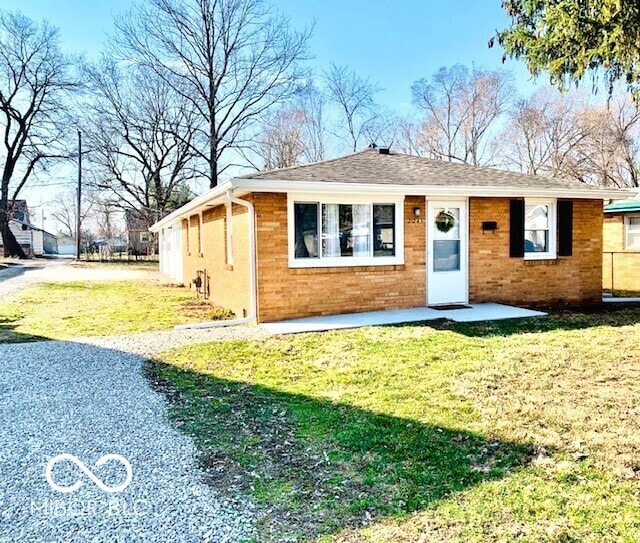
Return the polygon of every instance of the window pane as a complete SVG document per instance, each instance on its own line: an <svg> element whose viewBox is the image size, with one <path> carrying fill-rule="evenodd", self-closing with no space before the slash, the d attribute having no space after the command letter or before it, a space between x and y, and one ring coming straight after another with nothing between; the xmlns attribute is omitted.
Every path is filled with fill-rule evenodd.
<svg viewBox="0 0 640 543"><path fill-rule="evenodd" d="M640 217L634 216L630 216L632 217L628 217L628 229L629 231L640 232Z"/></svg>
<svg viewBox="0 0 640 543"><path fill-rule="evenodd" d="M341 253L340 246L340 229L339 210L340 206L337 204L323 204L322 208L322 257L339 257Z"/></svg>
<svg viewBox="0 0 640 543"><path fill-rule="evenodd" d="M395 205L373 205L373 230L374 256L395 256Z"/></svg>
<svg viewBox="0 0 640 543"><path fill-rule="evenodd" d="M323 257L329 257L370 256L371 205L366 205L323 204Z"/></svg>
<svg viewBox="0 0 640 543"><path fill-rule="evenodd" d="M525 230L525 253L548 252L549 242L549 230Z"/></svg>
<svg viewBox="0 0 640 543"><path fill-rule="evenodd" d="M351 233L352 239L352 255L362 257L370 255L370 240L371 218L371 205L366 205L357 204L352 206L353 220L353 229Z"/></svg>
<svg viewBox="0 0 640 543"><path fill-rule="evenodd" d="M627 243L626 247L629 247L640 248L640 232L630 232L627 236Z"/></svg>
<svg viewBox="0 0 640 543"><path fill-rule="evenodd" d="M549 226L548 219L548 214L549 210L547 205L526 205L525 230L547 230Z"/></svg>
<svg viewBox="0 0 640 543"><path fill-rule="evenodd" d="M294 204L295 226L295 258L318 258L318 204L299 204Z"/></svg>
<svg viewBox="0 0 640 543"><path fill-rule="evenodd" d="M433 245L434 252L433 261L433 269L435 272L446 271L455 271L460 270L460 240L434 240Z"/></svg>

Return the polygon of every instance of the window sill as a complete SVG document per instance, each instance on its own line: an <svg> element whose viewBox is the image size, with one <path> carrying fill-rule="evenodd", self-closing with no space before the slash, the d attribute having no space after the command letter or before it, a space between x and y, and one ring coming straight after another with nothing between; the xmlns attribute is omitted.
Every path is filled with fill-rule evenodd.
<svg viewBox="0 0 640 543"><path fill-rule="evenodd" d="M557 260L557 255L546 253L537 254L533 253L535 254L525 254L524 259L526 261L544 261Z"/></svg>
<svg viewBox="0 0 640 543"><path fill-rule="evenodd" d="M357 259L348 257L337 259L319 259L289 260L289 267L294 269L299 268L305 269L312 268L356 268L363 267L404 266L404 259L398 258L375 258Z"/></svg>
<svg viewBox="0 0 640 543"><path fill-rule="evenodd" d="M322 267L306 267L290 268L290 274L295 275L331 274L348 274L352 276L362 274L383 273L403 271L407 268L404 264L388 265L364 266L358 266Z"/></svg>

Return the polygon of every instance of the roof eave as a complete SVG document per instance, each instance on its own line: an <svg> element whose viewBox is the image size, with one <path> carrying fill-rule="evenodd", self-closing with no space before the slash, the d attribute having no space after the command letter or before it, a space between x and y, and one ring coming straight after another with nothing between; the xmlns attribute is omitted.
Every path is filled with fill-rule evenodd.
<svg viewBox="0 0 640 543"><path fill-rule="evenodd" d="M149 230L154 233L158 232L162 229L175 224L185 218L198 213L214 200L225 194L232 186L231 180L229 180L207 191L171 213L159 221L150 226Z"/></svg>
<svg viewBox="0 0 640 543"><path fill-rule="evenodd" d="M329 192L360 193L364 190L369 193L375 193L435 196L513 197L556 197L563 198L612 200L628 198L631 192L623 189L572 188L518 187L499 187L430 185L418 185L379 183L349 183L341 182L270 180L246 178L231 180L234 188L244 189L249 192Z"/></svg>
<svg viewBox="0 0 640 543"><path fill-rule="evenodd" d="M575 189L532 187L528 188L512 187L451 186L441 185L416 185L372 183L347 183L343 182L270 180L247 178L233 178L195 198L150 227L150 232L158 232L163 228L173 225L185 218L198 213L230 189L240 189L246 192L336 192L348 194L367 192L373 194L389 194L427 196L502 197L546 197L613 200L628 198L631 191L619 189Z"/></svg>

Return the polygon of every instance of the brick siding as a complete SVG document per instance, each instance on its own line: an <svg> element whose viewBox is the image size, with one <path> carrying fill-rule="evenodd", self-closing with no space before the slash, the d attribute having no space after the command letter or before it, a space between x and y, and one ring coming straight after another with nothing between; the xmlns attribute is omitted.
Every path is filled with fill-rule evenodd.
<svg viewBox="0 0 640 543"><path fill-rule="evenodd" d="M203 211L202 246L203 252L199 253L198 240L198 215L193 215L190 220L191 224L188 236L190 247L187 243L187 221L183 219L182 226L183 259L184 281L191 289L195 290L191 282L195 277L198 270L205 270L209 281L210 302L218 306L229 309L239 318L249 314L250 308L250 287L249 264L248 218L246 208L234 204L232 229L233 237L233 265L226 265L226 210L224 204Z"/></svg>
<svg viewBox="0 0 640 543"><path fill-rule="evenodd" d="M287 194L255 193L247 197L256 207L258 302L258 321L262 322L299 317L424 306L426 302L426 210L424 197L407 196L404 206L405 264L399 265L322 268L288 268ZM574 205L573 256L547 261L529 261L509 257L509 198L471 198L469 204L469 293L471 302L498 302L523 305L552 305L562 301L571 304L591 304L600 301L602 285L602 202L598 200L575 200ZM249 271L248 222L245 207L233 206L233 266L226 266L225 245L225 207L218 206L203 213L203 254L198 254L197 243L198 215L192 217L189 235L192 253L187 255L186 221L183 221L184 272L185 282L191 281L198 269L206 269L210 279L210 301L231 310L240 317L249 311ZM482 221L496 221L499 228L494 232L482 232ZM413 207L421 208L420 218L414 217Z"/></svg>
<svg viewBox="0 0 640 543"><path fill-rule="evenodd" d="M575 200L573 219L573 255L552 260L527 260L509 257L509 236L510 200L497 198L471 198L469 215L470 297L471 302L497 302L526 305L554 305L560 302L572 304L592 304L600 302L602 289L602 231L603 213L601 200ZM481 226L483 221L496 221L499 228L494 232L482 232Z"/></svg>
<svg viewBox="0 0 640 543"><path fill-rule="evenodd" d="M412 307L425 305L425 224L413 218L413 207L421 207L421 217L425 216L425 197L407 197L405 201L405 264L392 266L369 266L326 268L302 268L290 269L288 265L287 216L287 194L255 193L254 200L257 216L259 322L309 316Z"/></svg>

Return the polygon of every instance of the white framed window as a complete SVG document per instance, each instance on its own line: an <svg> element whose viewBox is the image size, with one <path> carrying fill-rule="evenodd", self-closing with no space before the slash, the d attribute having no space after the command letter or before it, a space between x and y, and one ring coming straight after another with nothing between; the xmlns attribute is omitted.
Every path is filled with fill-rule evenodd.
<svg viewBox="0 0 640 543"><path fill-rule="evenodd" d="M233 222L232 203L228 201L225 206L225 233L226 255L226 261L227 265L233 265Z"/></svg>
<svg viewBox="0 0 640 543"><path fill-rule="evenodd" d="M640 249L640 215L626 215L625 218L625 248L629 248Z"/></svg>
<svg viewBox="0 0 640 543"><path fill-rule="evenodd" d="M148 243L150 239L149 236L149 232L142 231L141 233L140 231L139 239L141 243Z"/></svg>
<svg viewBox="0 0 640 543"><path fill-rule="evenodd" d="M314 197L308 194L290 194L288 200L288 219L289 263L290 267L327 267L404 264L403 198L399 196L367 198L361 196L343 197L329 197L325 195Z"/></svg>
<svg viewBox="0 0 640 543"><path fill-rule="evenodd" d="M557 229L556 222L556 213L557 201L554 199L525 199L525 213L524 252L525 259L555 259L557 255L556 248Z"/></svg>

